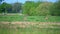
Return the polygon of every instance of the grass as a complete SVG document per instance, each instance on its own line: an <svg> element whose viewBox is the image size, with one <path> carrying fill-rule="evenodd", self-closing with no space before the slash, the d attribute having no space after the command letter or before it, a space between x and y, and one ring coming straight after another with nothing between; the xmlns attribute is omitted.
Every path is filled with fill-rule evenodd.
<svg viewBox="0 0 60 34"><path fill-rule="evenodd" d="M15 29L11 29L3 28L1 29L0 27L0 34L60 34L60 28L39 28L41 29L33 28L35 29L31 28L21 28L17 29L17 32Z"/></svg>
<svg viewBox="0 0 60 34"><path fill-rule="evenodd" d="M0 34L60 34L60 28L59 27L60 27L60 25L51 25L58 28L38 28L42 26L36 27L37 25L32 26L28 28L27 26L26 28L17 27L16 29L15 28L9 28L10 25L4 25L4 24L0 24ZM60 22L60 16L50 16L48 17L49 19L47 20L45 19L45 16L26 16L26 20L25 21L29 21L29 22ZM3 21L6 22L7 21L7 22L13 22L14 21L15 22L15 21L19 21L19 22L22 21L23 22L24 21L24 16L21 16L21 15L0 15L0 22L3 22ZM50 25L47 25L47 26L50 26ZM2 27L1 26L2 26ZM43 26L42 27L43 27ZM45 26L44 27L45 27Z"/></svg>
<svg viewBox="0 0 60 34"><path fill-rule="evenodd" d="M9 21L7 22L16 21L22 21L23 17L23 16L16 15L8 16L4 15L6 16L0 16L0 21Z"/></svg>
<svg viewBox="0 0 60 34"><path fill-rule="evenodd" d="M29 16L26 18L30 21L34 21L45 22L60 22L60 16L52 16L48 17L47 21L45 18L45 16Z"/></svg>
<svg viewBox="0 0 60 34"><path fill-rule="evenodd" d="M28 21L33 22L31 21L36 22L60 22L60 16L49 16L47 20L46 21L45 16L26 16L26 20L25 21ZM0 22L3 21L10 21L8 22L17 21L24 21L24 17L25 16L17 15L3 15L1 16L0 17Z"/></svg>
<svg viewBox="0 0 60 34"><path fill-rule="evenodd" d="M45 24L46 25L40 24L40 25L32 25L31 24L26 26L25 24L22 24L25 25L26 27L25 28L19 27L20 26L20 24L17 25L17 24L3 24L3 23L0 23L0 34L60 34L60 27L59 27L60 25L56 24L53 25L53 24L47 24L47 25ZM10 26L15 26L16 28L14 28L12 27L11 29ZM50 26L56 27L56 28L50 28ZM44 28L39 28L44 26ZM30 26L30 27L27 27L27 26ZM45 28L47 26L48 28ZM37 26L39 26L38 28ZM39 24L39 23L38 23ZM17 26L17 27L16 26Z"/></svg>

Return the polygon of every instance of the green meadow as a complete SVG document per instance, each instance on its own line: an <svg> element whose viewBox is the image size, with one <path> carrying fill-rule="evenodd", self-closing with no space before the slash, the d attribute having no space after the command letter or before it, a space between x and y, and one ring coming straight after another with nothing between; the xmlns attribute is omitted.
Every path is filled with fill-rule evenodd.
<svg viewBox="0 0 60 34"><path fill-rule="evenodd" d="M60 22L60 16L50 16L46 17L48 18L46 21L45 17L47 16L28 16L16 15L3 15L1 16L0 17L0 23L2 21L6 21L10 22L15 21L23 21L36 22ZM24 19L25 17L25 21Z"/></svg>

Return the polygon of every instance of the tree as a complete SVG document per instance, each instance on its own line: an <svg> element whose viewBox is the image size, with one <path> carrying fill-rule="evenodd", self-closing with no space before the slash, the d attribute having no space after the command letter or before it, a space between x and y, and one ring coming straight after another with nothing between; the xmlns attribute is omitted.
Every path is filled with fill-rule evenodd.
<svg viewBox="0 0 60 34"><path fill-rule="evenodd" d="M4 4L3 2L0 6L0 12L2 13L6 13L12 10L12 6L11 5L4 2Z"/></svg>
<svg viewBox="0 0 60 34"><path fill-rule="evenodd" d="M37 15L42 16L50 15L50 11L49 10L51 5L52 4L48 2L44 2L40 4L36 9L37 10L35 10Z"/></svg>
<svg viewBox="0 0 60 34"><path fill-rule="evenodd" d="M60 0L58 0L58 1L54 3L51 9L51 15L56 16L60 16Z"/></svg>
<svg viewBox="0 0 60 34"><path fill-rule="evenodd" d="M36 8L39 4L33 1L26 1L23 6L23 14L32 15L34 15L35 11Z"/></svg>
<svg viewBox="0 0 60 34"><path fill-rule="evenodd" d="M43 16L50 15L50 6L53 4L50 2L39 2L41 1L36 2L32 1L26 1L23 6L23 14L25 14L33 16Z"/></svg>
<svg viewBox="0 0 60 34"><path fill-rule="evenodd" d="M60 0L58 0L55 4L55 15L59 16L60 14Z"/></svg>
<svg viewBox="0 0 60 34"><path fill-rule="evenodd" d="M17 13L21 12L22 8L22 3L19 3L17 2L12 5L12 9L13 13Z"/></svg>

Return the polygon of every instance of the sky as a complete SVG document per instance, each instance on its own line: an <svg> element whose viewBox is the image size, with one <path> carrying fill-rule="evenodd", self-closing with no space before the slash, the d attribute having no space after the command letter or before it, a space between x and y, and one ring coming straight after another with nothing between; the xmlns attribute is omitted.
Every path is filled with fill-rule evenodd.
<svg viewBox="0 0 60 34"><path fill-rule="evenodd" d="M4 2L9 3L13 3L18 2L25 3L25 1L28 1L26 0L4 0ZM57 0L47 0L47 1L51 2L55 2ZM36 0L29 0L30 1L38 1ZM45 0L44 0L44 1L45 1Z"/></svg>

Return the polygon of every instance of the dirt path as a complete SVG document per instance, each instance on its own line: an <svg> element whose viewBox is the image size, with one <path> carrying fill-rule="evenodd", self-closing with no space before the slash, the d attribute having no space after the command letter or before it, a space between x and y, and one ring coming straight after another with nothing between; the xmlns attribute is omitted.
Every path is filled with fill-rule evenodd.
<svg viewBox="0 0 60 34"><path fill-rule="evenodd" d="M59 23L55 22L11 22L12 26L13 25L18 25L18 27L24 27L22 28L29 27L34 27L45 28L60 28L60 21ZM8 25L6 24L10 24L10 22L0 22L0 23ZM16 26L14 26L14 27L15 27Z"/></svg>
<svg viewBox="0 0 60 34"><path fill-rule="evenodd" d="M50 25L48 24L53 25L60 25L60 22L0 22L0 23L7 24L11 23L12 24L21 24L19 25L23 24L27 25L25 24L31 24L36 25L34 24L45 25Z"/></svg>

